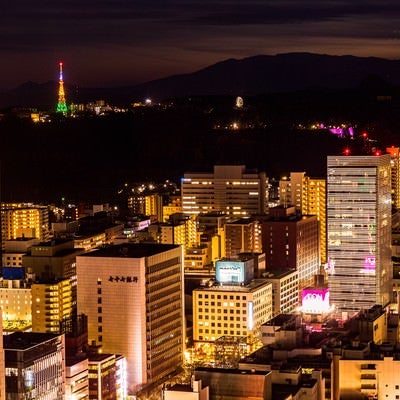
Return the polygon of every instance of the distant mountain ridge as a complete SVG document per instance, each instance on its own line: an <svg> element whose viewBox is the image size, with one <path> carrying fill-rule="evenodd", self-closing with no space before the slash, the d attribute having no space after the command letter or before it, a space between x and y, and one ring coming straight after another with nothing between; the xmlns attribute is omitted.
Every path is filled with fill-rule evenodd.
<svg viewBox="0 0 400 400"><path fill-rule="evenodd" d="M375 84L379 82L377 89L381 86L386 90L394 86L400 86L400 60L389 60L375 57L337 56L308 53L286 53L275 55L260 55L239 59L228 59L192 73L171 76L138 85L112 88L82 88L66 84L67 102L83 102L104 99L114 104L126 104L149 97L159 100L174 97L212 95L237 95L248 96L273 93L280 93L307 90L337 90L356 87L362 84L368 77L375 76ZM48 82L41 84L28 82L10 91L0 93L0 107L21 106L41 107L55 104L57 100L57 82Z"/></svg>

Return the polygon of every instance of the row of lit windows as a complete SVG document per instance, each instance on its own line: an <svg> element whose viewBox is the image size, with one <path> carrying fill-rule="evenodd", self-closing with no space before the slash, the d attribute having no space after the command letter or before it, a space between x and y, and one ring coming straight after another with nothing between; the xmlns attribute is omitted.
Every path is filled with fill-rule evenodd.
<svg viewBox="0 0 400 400"><path fill-rule="evenodd" d="M204 294L204 297L202 293L198 294L198 298L202 298L209 299L207 298L214 299L222 299L227 300L229 296L225 295L217 295L211 294L212 295L207 294ZM240 300L241 296L236 296L230 295L229 298L231 300L235 300L233 299ZM246 300L246 296L242 296L242 300Z"/></svg>
<svg viewBox="0 0 400 400"><path fill-rule="evenodd" d="M220 314L221 313L228 314L228 310L224 309L223 310L219 309L211 309L205 308L204 311L205 313L209 313L210 312L214 314L216 313ZM246 309L241 309L243 310L237 309L236 312L236 314L241 314L245 315L246 313ZM199 308L198 311L198 313L202 313L203 312L203 308ZM234 314L235 312L235 310L229 310L229 314Z"/></svg>
<svg viewBox="0 0 400 400"><path fill-rule="evenodd" d="M221 320L228 321L228 317L226 316L223 317L219 316L215 317L214 315L208 316L210 315L204 315L204 319L206 320L210 320L209 319L213 320L217 319L218 321ZM240 317L236 317L236 321L246 321L246 317L242 316ZM198 315L197 319L200 320L202 320L203 319L203 315ZM231 316L229 317L229 321L234 321L235 319L235 317ZM199 322L200 325L203 322Z"/></svg>
<svg viewBox="0 0 400 400"><path fill-rule="evenodd" d="M226 302L220 303L222 302L217 302L217 306L221 308L221 304L224 307L239 307L241 306L246 308L247 302L240 303L228 302L230 303ZM215 306L215 302L214 301L208 302L209 301L204 301L204 306L210 306L208 305ZM203 305L203 301L198 301L198 305L201 306Z"/></svg>

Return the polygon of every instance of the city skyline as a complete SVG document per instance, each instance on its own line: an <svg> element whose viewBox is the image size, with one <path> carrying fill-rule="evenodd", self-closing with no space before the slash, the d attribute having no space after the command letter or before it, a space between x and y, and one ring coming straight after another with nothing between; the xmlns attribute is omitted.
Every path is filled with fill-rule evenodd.
<svg viewBox="0 0 400 400"><path fill-rule="evenodd" d="M158 2L132 2L120 1L112 4L102 1L79 3L74 0L69 0L61 3L42 2L40 6L24 1L22 5L8 4L0 17L0 29L2 64L0 68L0 89L8 89L29 80L39 82L44 82L57 79L57 72L54 67L60 60L64 61L68 69L68 81L81 86L110 86L139 83L176 74L193 72L214 63L230 58L242 58L259 54L271 55L289 52L308 52L341 55L373 56L397 60L398 54L396 45L400 32L397 21L400 13L400 6L394 1L378 2L374 0L360 3L348 0L323 3L312 1L295 2L291 0L274 5L257 0L244 4L230 0L224 0L201 2L194 0L183 3L177 0L171 0L166 4Z"/></svg>

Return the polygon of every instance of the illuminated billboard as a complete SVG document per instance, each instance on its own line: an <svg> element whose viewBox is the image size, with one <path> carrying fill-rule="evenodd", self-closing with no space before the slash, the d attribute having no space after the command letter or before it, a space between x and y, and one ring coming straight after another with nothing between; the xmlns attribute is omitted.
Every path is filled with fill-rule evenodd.
<svg viewBox="0 0 400 400"><path fill-rule="evenodd" d="M234 261L217 261L216 266L216 281L219 283L244 283L245 279L245 267L244 262Z"/></svg>
<svg viewBox="0 0 400 400"><path fill-rule="evenodd" d="M329 312L333 309L330 305L329 288L310 288L302 290L302 312L309 314L320 314Z"/></svg>

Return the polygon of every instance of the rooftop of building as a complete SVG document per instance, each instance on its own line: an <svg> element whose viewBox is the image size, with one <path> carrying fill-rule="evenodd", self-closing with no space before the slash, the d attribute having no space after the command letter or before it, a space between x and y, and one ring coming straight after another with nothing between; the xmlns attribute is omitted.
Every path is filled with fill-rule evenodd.
<svg viewBox="0 0 400 400"><path fill-rule="evenodd" d="M73 242L69 239L62 239L56 238L49 241L47 241L41 242L36 245L32 246L35 247L52 247L56 246L70 242L70 243Z"/></svg>
<svg viewBox="0 0 400 400"><path fill-rule="evenodd" d="M272 384L272 397L274 400L283 399L287 399L287 396L292 396L293 398L297 397L296 395L301 388L312 388L318 381L314 379L302 379L298 385L284 384Z"/></svg>
<svg viewBox="0 0 400 400"><path fill-rule="evenodd" d="M27 237L23 236L25 237L11 238L13 239L7 239L6 242L26 242L34 240L37 240L37 238L33 237Z"/></svg>
<svg viewBox="0 0 400 400"><path fill-rule="evenodd" d="M266 279L255 279L247 284L242 285L222 284L215 283L213 286L207 287L202 287L196 288L196 291L202 291L217 292L215 291L224 292L232 292L249 293L269 284L273 285Z"/></svg>
<svg viewBox="0 0 400 400"><path fill-rule="evenodd" d="M3 343L4 349L11 350L25 350L60 336L55 334L49 333L23 332L15 332L8 335L3 335Z"/></svg>
<svg viewBox="0 0 400 400"><path fill-rule="evenodd" d="M174 385L166 389L166 390L170 391L187 392L193 392L193 390L190 384L174 384Z"/></svg>
<svg viewBox="0 0 400 400"><path fill-rule="evenodd" d="M66 356L65 359L66 366L69 367L73 366L87 359L88 359L88 357L86 353L80 353L82 354L71 356Z"/></svg>
<svg viewBox="0 0 400 400"><path fill-rule="evenodd" d="M111 357L115 357L115 354L107 353L94 353L90 352L89 354L88 352L88 357L89 362L100 362L110 358Z"/></svg>
<svg viewBox="0 0 400 400"><path fill-rule="evenodd" d="M218 218L222 217L224 218L228 218L228 215L224 213L221 211L213 211L206 213L202 213L198 214L198 218Z"/></svg>
<svg viewBox="0 0 400 400"><path fill-rule="evenodd" d="M243 225L251 223L255 221L255 219L251 217L244 217L239 219L231 221L226 224L227 226L232 225Z"/></svg>
<svg viewBox="0 0 400 400"><path fill-rule="evenodd" d="M294 314L279 314L277 316L262 324L262 326L280 326L287 325L293 323L295 323L298 316Z"/></svg>
<svg viewBox="0 0 400 400"><path fill-rule="evenodd" d="M82 248L75 248L71 247L73 248L66 248L55 251L53 255L50 257L65 257L69 255L78 255L83 252L86 251ZM32 254L31 250L28 250L28 253L22 257L44 257L42 256L48 257L48 255L32 255Z"/></svg>
<svg viewBox="0 0 400 400"><path fill-rule="evenodd" d="M220 373L223 374L244 375L259 375L264 376L268 374L270 372L263 371L259 371L252 369L253 370L239 369L218 368L206 367L198 367L195 369L195 373L198 372Z"/></svg>
<svg viewBox="0 0 400 400"><path fill-rule="evenodd" d="M297 272L295 269L287 268L281 267L283 268L274 268L266 270L264 274L263 275L265 279L280 279Z"/></svg>
<svg viewBox="0 0 400 400"><path fill-rule="evenodd" d="M96 257L133 258L139 258L148 257L168 251L174 249L181 247L177 245L164 244L146 243L137 244L133 243L123 243L125 244L105 246L87 253L80 255L83 257Z"/></svg>
<svg viewBox="0 0 400 400"><path fill-rule="evenodd" d="M386 313L386 311L382 306L378 305L373 305L370 309L366 310L361 310L355 317L355 319L360 320L366 320L371 322L375 320L381 316Z"/></svg>

